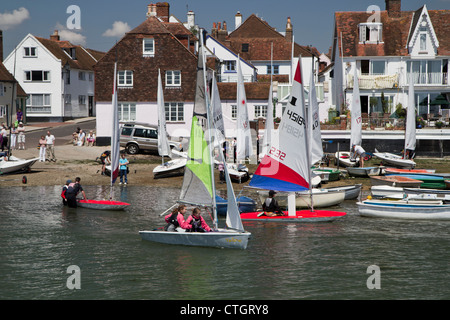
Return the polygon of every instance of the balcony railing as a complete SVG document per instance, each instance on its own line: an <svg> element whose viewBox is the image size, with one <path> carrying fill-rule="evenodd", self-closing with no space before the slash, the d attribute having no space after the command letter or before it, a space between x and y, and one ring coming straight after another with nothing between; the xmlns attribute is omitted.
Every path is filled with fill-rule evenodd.
<svg viewBox="0 0 450 320"><path fill-rule="evenodd" d="M413 73L413 78L414 84L431 85L447 85L448 83L448 73L435 72L433 73ZM408 73L406 81L408 85L409 83L409 73Z"/></svg>
<svg viewBox="0 0 450 320"><path fill-rule="evenodd" d="M370 75L366 74L362 74L358 76L359 80L359 89L378 89L395 88L399 86L398 79L399 79L398 74L388 75L384 75L374 74ZM349 88L354 88L354 76L351 74L349 74L347 83Z"/></svg>

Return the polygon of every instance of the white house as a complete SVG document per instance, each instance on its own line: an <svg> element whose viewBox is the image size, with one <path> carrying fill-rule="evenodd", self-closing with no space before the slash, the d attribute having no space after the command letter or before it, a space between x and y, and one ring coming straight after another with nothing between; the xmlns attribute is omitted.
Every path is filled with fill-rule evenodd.
<svg viewBox="0 0 450 320"><path fill-rule="evenodd" d="M4 62L6 68L12 73L28 95L25 112L29 121L59 121L66 119L91 116L95 115L94 110L94 77L93 66L104 53L74 45L67 41L61 41L57 31L47 39L28 34L7 57Z"/></svg>

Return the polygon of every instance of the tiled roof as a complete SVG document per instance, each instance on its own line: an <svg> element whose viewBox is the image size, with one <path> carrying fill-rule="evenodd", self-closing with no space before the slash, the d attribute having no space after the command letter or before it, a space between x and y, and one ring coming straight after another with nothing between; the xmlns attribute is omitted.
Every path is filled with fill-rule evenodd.
<svg viewBox="0 0 450 320"><path fill-rule="evenodd" d="M0 81L5 82L16 82L16 80L13 76L6 68L3 64L4 63L0 62Z"/></svg>
<svg viewBox="0 0 450 320"><path fill-rule="evenodd" d="M165 34L170 33L170 32L163 22L162 24L156 17L152 16L150 16L143 22L138 26L127 33L132 34Z"/></svg>
<svg viewBox="0 0 450 320"><path fill-rule="evenodd" d="M98 59L105 54L101 52L92 50L88 54L81 46L72 44L68 41L62 41L46 39L47 38L36 37L55 57L61 60L62 66L68 64L71 68L83 70L92 70ZM75 48L76 59L72 59L66 52L63 48ZM92 56L89 54L91 52Z"/></svg>
<svg viewBox="0 0 450 320"><path fill-rule="evenodd" d="M249 82L244 84L247 100L267 100L269 96L270 83L266 82ZM237 92L237 83L217 83L221 100L235 100Z"/></svg>
<svg viewBox="0 0 450 320"><path fill-rule="evenodd" d="M377 44L373 43L359 44L359 37L358 24L366 22L371 14L364 12L335 12L336 30L340 40L342 32L342 38L343 52L344 56L408 56L407 44L410 34L410 29L413 33L412 20L417 19L422 9L415 11L402 11L400 17L390 17L387 11L380 11L380 22L383 24L382 43ZM439 42L438 55L450 55L450 10L428 10L429 15ZM341 40L339 44L341 47Z"/></svg>

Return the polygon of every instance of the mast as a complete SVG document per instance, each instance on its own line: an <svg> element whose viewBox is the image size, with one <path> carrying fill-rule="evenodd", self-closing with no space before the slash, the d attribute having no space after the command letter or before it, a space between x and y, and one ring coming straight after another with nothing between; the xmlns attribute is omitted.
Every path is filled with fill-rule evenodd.
<svg viewBox="0 0 450 320"><path fill-rule="evenodd" d="M215 229L219 228L218 227L217 207L216 202L216 193L214 173L213 148L211 130L213 129L211 120L210 101L208 95L207 85L206 78L206 61L203 38L203 29L200 29L201 33L200 32L201 49L203 54L202 55L203 60L202 63L203 71L204 69L203 77L205 92L206 107L207 117L207 123L208 141L209 141L208 145L210 156L210 165L212 184L212 198L213 208L212 206L214 222Z"/></svg>

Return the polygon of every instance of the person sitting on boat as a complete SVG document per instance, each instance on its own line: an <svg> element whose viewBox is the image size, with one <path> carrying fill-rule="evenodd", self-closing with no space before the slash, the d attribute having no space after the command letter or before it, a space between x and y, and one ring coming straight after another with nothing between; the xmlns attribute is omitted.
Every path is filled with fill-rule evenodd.
<svg viewBox="0 0 450 320"><path fill-rule="evenodd" d="M360 160L360 167L364 167L364 163L365 151L360 145L353 145L352 148L353 155L352 155L351 159L356 159L357 156L359 156Z"/></svg>
<svg viewBox="0 0 450 320"><path fill-rule="evenodd" d="M67 203L70 208L77 208L77 200L76 198L79 192L81 192L83 196L84 201L85 200L87 199L84 191L80 183L81 180L80 177L76 177L75 182L76 183L70 183L67 190L65 194L66 195Z"/></svg>
<svg viewBox="0 0 450 320"><path fill-rule="evenodd" d="M269 197L267 198L266 199L262 205L264 212L258 215L259 216L263 215L270 216L275 216L284 215L284 214L279 206L277 201L274 197L276 193L274 190L270 190L269 193Z"/></svg>
<svg viewBox="0 0 450 320"><path fill-rule="evenodd" d="M178 228L185 229L191 229L192 225L186 223L186 222L183 215L187 212L186 205L181 205L176 208L169 214L165 216L165 220L168 224L165 226L164 230L167 231L182 231Z"/></svg>
<svg viewBox="0 0 450 320"><path fill-rule="evenodd" d="M62 199L64 207L65 206L67 206L67 202L66 193L68 188L71 183L71 179L67 180L65 185L63 186L61 194Z"/></svg>
<svg viewBox="0 0 450 320"><path fill-rule="evenodd" d="M211 232L211 229L207 224L204 219L200 214L201 212L199 208L194 208L191 215L187 218L186 223L186 224L190 224L192 227L187 231L194 232Z"/></svg>

